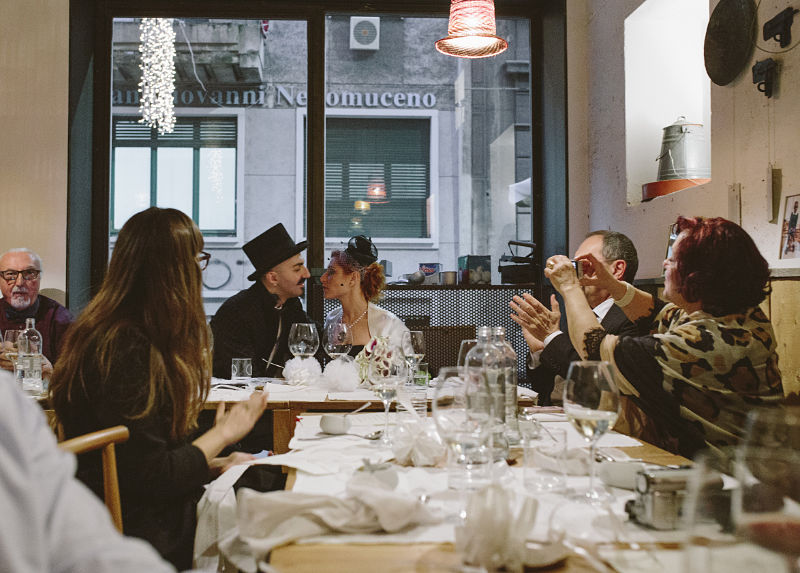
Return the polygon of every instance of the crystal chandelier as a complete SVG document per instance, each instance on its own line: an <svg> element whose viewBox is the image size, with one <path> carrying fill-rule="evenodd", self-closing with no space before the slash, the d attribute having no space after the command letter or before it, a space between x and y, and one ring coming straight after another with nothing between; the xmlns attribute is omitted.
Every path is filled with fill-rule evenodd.
<svg viewBox="0 0 800 573"><path fill-rule="evenodd" d="M140 45L142 78L139 84L140 100L139 110L143 118L139 121L159 130L159 134L170 133L174 130L175 121L173 97L175 86L175 36L172 19L164 18L143 18L140 25Z"/></svg>

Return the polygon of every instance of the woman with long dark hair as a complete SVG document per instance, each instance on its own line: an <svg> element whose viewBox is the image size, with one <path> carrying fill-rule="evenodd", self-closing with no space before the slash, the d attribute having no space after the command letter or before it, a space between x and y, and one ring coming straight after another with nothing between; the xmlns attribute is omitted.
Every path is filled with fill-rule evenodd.
<svg viewBox="0 0 800 573"><path fill-rule="evenodd" d="M102 287L68 332L50 387L51 402L68 438L118 424L128 426L131 440L116 449L125 534L144 538L179 569L191 568L196 506L204 484L233 464L251 457L239 452L223 459L215 456L248 433L266 407L266 396L258 392L226 413L219 408L215 426L192 441L198 415L209 392L211 369L211 348L201 294L201 268L207 261L202 236L193 221L179 210L152 207L131 217L120 230ZM77 476L102 497L102 478L99 453L81 455Z"/></svg>

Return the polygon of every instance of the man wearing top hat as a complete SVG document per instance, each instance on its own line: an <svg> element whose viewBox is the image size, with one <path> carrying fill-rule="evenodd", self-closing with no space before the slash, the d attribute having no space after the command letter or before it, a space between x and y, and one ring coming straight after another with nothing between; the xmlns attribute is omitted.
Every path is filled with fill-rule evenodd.
<svg viewBox="0 0 800 573"><path fill-rule="evenodd" d="M214 345L213 362L213 376L220 378L231 378L231 358L251 358L254 377L281 377L283 365L291 356L288 347L288 336L292 323L312 322L303 309L298 297L303 294L305 281L311 276L300 253L307 248L307 240L296 244L280 222L245 244L243 250L256 269L247 279L255 282L252 286L228 299L219 309L211 321Z"/></svg>

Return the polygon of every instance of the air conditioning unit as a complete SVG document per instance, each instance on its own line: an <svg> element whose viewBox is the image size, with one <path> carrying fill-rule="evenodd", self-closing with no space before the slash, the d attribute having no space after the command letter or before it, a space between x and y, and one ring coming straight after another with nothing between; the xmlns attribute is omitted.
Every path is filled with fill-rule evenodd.
<svg viewBox="0 0 800 573"><path fill-rule="evenodd" d="M378 50L380 37L380 17L350 17L350 50Z"/></svg>

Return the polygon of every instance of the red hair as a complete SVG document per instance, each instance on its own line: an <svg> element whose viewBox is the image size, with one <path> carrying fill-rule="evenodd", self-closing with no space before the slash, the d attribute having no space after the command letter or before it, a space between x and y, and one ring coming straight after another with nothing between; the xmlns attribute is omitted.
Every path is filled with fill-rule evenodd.
<svg viewBox="0 0 800 573"><path fill-rule="evenodd" d="M377 263L373 263L365 267L361 265L352 257L347 252L337 250L332 252L331 257L331 264L335 264L341 267L345 272L350 273L355 272L359 273L361 280L361 291L367 301L375 301L378 297L385 286L385 278L383 267Z"/></svg>
<svg viewBox="0 0 800 573"><path fill-rule="evenodd" d="M743 312L747 309L758 305L770 291L768 263L760 253L752 238L739 225L722 218L690 218L678 217L677 228L682 235L673 253L679 282L678 290L688 302L700 302L704 311L717 316Z"/></svg>

